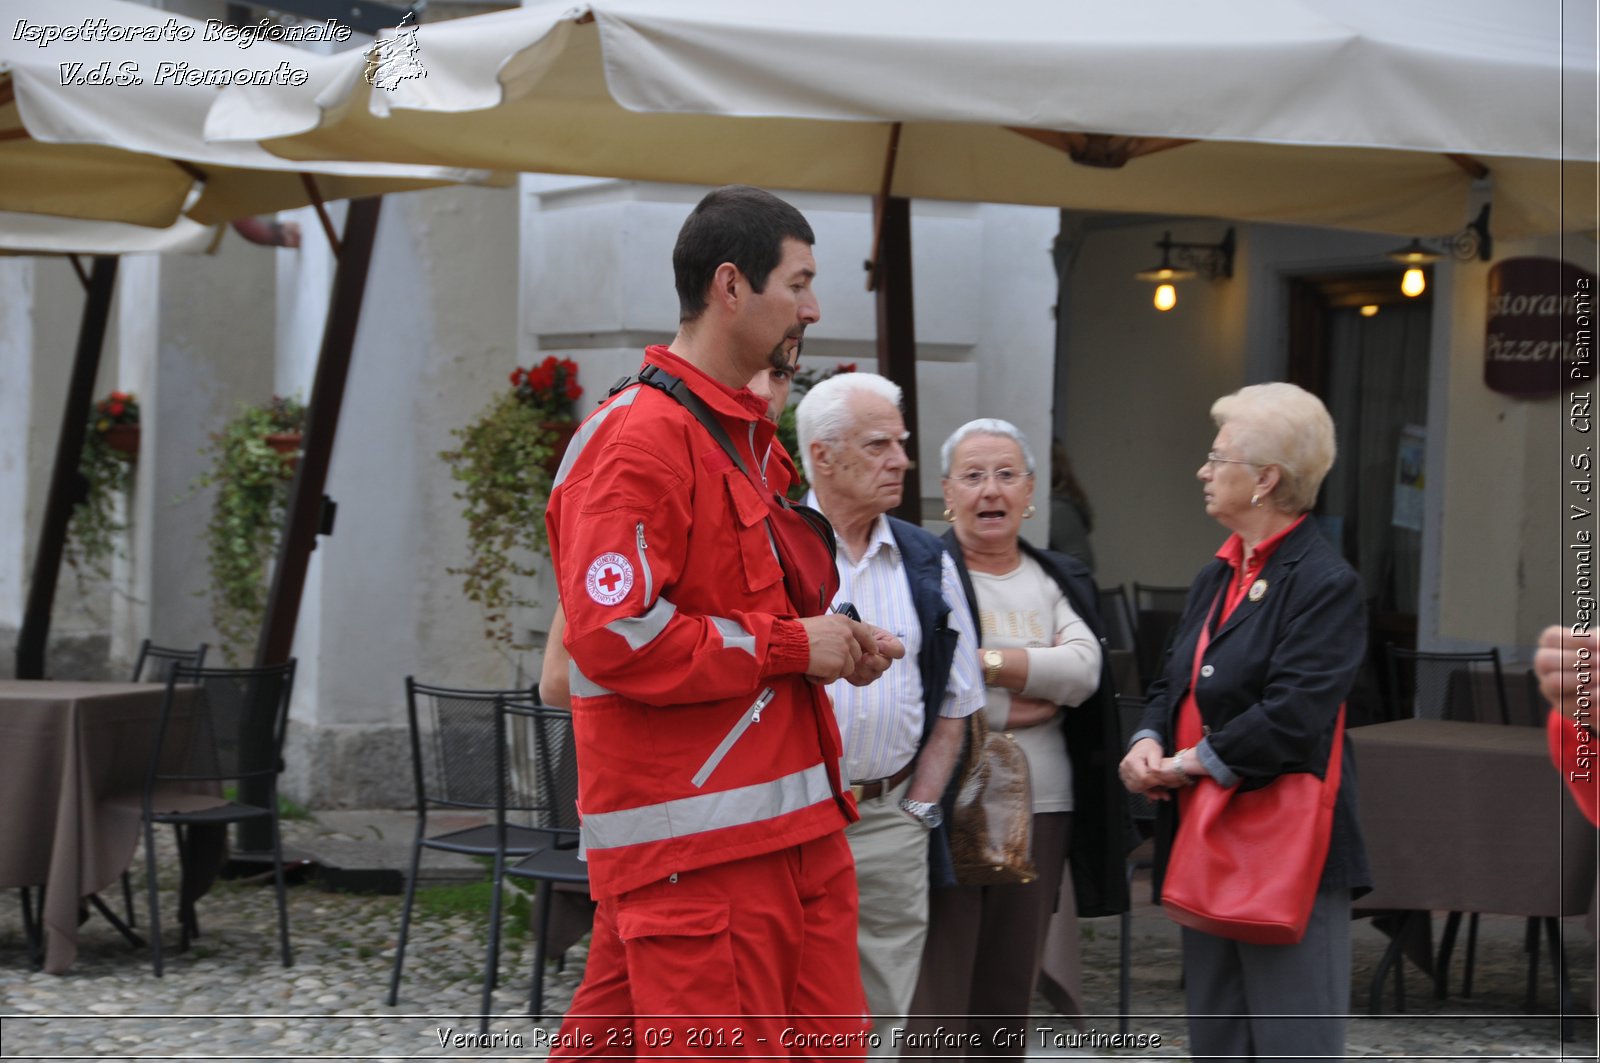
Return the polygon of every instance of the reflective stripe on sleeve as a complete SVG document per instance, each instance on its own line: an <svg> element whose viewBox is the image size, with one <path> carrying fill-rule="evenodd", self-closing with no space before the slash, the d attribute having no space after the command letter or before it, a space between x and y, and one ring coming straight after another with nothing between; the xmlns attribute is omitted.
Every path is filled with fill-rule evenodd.
<svg viewBox="0 0 1600 1063"><path fill-rule="evenodd" d="M624 638L632 650L638 651L659 636L676 613L676 606L665 598L661 598L642 616L621 618L605 625L607 630Z"/></svg>
<svg viewBox="0 0 1600 1063"><path fill-rule="evenodd" d="M570 693L575 696L586 697L600 697L615 693L590 679L582 673L575 661L569 659L568 670L568 678Z"/></svg>
<svg viewBox="0 0 1600 1063"><path fill-rule="evenodd" d="M581 425L570 442L552 482L552 489L563 482L583 449L598 431L601 425L614 410L632 405L641 389L630 388L621 393L586 419Z"/></svg>
<svg viewBox="0 0 1600 1063"><path fill-rule="evenodd" d="M818 764L779 779L715 793L691 796L646 806L601 813L586 813L582 819L581 832L585 849L592 851L656 842L705 832L772 820L833 798L824 764Z"/></svg>
<svg viewBox="0 0 1600 1063"><path fill-rule="evenodd" d="M756 643L754 635L737 622L726 618L713 616L709 618L722 640L725 648L740 649L744 650L752 656L756 657Z"/></svg>

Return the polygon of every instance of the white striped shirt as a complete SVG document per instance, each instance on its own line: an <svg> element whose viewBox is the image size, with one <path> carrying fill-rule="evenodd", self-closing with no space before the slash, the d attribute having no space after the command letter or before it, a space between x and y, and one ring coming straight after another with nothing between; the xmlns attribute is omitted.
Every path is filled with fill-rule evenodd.
<svg viewBox="0 0 1600 1063"><path fill-rule="evenodd" d="M841 589L833 602L853 602L862 620L894 633L904 644L907 652L876 681L862 688L841 679L828 686L844 745L843 772L848 781L861 782L890 777L911 762L922 742L924 701L918 657L924 640L901 555L885 517L879 516L861 560L852 563L841 546L836 557ZM984 689L975 628L954 563L948 554L942 554L941 591L950 608L949 623L959 637L939 715L946 717L964 717L984 706ZM816 505L814 494L807 504Z"/></svg>

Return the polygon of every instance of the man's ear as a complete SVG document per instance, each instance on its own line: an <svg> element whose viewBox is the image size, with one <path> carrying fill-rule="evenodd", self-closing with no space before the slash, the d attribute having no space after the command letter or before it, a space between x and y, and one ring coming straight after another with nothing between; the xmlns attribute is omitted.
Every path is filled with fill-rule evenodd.
<svg viewBox="0 0 1600 1063"><path fill-rule="evenodd" d="M819 475L824 471L831 473L830 449L825 441L812 440L808 447L812 460L812 465Z"/></svg>
<svg viewBox="0 0 1600 1063"><path fill-rule="evenodd" d="M708 303L718 303L731 310L737 307L741 294L740 284L744 279L742 272L732 263L724 262L718 266L713 275L708 294Z"/></svg>

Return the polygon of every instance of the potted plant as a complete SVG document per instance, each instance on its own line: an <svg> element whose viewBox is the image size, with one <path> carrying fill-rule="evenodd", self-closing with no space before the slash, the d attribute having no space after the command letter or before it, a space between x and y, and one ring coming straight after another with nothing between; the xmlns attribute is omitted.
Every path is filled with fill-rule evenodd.
<svg viewBox="0 0 1600 1063"><path fill-rule="evenodd" d="M134 395L115 390L95 404L80 460L79 473L83 482L83 493L74 506L63 555L82 581L86 572L104 580L110 578L108 563L116 548L116 537L126 528L117 511L119 497L125 498L132 487L139 440L140 410Z"/></svg>
<svg viewBox="0 0 1600 1063"><path fill-rule="evenodd" d="M467 565L446 570L463 578L463 592L483 609L486 637L516 649L510 613L513 607L531 604L518 590L518 581L536 574L533 554L550 555L545 527L545 508L560 458L576 426L574 403L582 394L574 361L549 356L537 366L512 370L509 389L499 393L471 424L451 431L458 444L440 455L461 487L453 495L464 504L469 556Z"/></svg>
<svg viewBox="0 0 1600 1063"><path fill-rule="evenodd" d="M265 610L268 564L275 558L287 510L290 480L299 449L285 454L270 437L304 432L306 407L293 398L275 397L266 405L241 405L238 413L209 443L203 452L211 457L212 467L195 481L195 488L215 487L215 496L207 533L213 619L225 658L235 666L243 662L252 650Z"/></svg>

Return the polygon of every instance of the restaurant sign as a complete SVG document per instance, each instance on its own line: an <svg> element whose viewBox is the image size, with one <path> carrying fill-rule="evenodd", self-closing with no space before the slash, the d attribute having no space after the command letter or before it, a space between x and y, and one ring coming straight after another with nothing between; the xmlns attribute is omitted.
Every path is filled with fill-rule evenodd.
<svg viewBox="0 0 1600 1063"><path fill-rule="evenodd" d="M1516 257L1494 263L1488 274L1488 301L1485 349L1485 383L1490 389L1504 394L1532 398L1558 394L1563 388L1592 376L1595 277L1589 272L1564 260L1545 257Z"/></svg>

